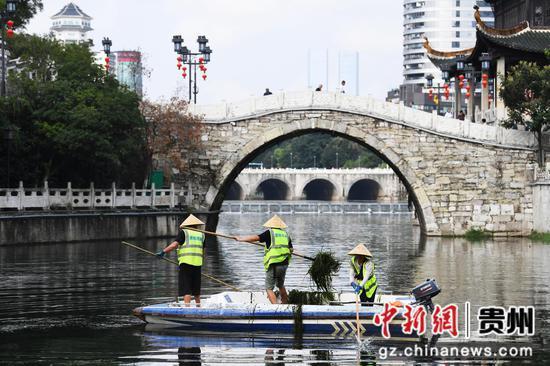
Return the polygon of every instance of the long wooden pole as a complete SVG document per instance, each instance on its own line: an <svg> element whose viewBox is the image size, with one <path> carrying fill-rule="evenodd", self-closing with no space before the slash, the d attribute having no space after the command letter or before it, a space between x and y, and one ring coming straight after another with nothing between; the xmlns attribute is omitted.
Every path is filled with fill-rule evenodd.
<svg viewBox="0 0 550 366"><path fill-rule="evenodd" d="M357 336L357 340L360 345L361 341L361 330L359 314L360 305L359 304L359 296L360 295L356 294L356 320Z"/></svg>
<svg viewBox="0 0 550 366"><path fill-rule="evenodd" d="M212 232L195 228L191 228L190 230L197 231L206 234L210 235L217 236L238 241L237 237L219 233L215 232ZM313 261L316 260L313 258L297 252L293 251L292 255ZM264 247L264 244L263 244L259 242L244 242L251 244Z"/></svg>
<svg viewBox="0 0 550 366"><path fill-rule="evenodd" d="M213 281L223 285L236 291L242 291L242 290L223 281L209 275L201 271L201 275ZM126 245L140 251L153 256L156 256L156 254L143 248L127 242L122 240L122 244ZM160 257L164 260L170 263L177 265L180 265L175 261L168 258L162 257Z"/></svg>

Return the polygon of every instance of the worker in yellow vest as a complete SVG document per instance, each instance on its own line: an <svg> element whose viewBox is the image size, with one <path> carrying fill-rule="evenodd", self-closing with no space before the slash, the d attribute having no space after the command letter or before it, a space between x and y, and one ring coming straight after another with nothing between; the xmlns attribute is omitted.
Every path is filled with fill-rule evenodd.
<svg viewBox="0 0 550 366"><path fill-rule="evenodd" d="M375 273L375 265L372 259L373 257L370 251L362 244L360 244L347 254L351 256L350 265L350 279L351 285L354 290L354 292L360 296L361 303L373 303L375 298L377 287L377 281Z"/></svg>
<svg viewBox="0 0 550 366"><path fill-rule="evenodd" d="M273 304L277 304L277 298L274 291L275 286L278 288L281 296L281 302L284 304L288 303L288 294L284 285L287 270L290 260L292 252L292 242L290 237L285 230L287 226L279 216L275 215L262 226L269 228L260 235L253 235L240 237L236 237L237 240L245 242L260 242L265 244L263 262L266 273L265 282L265 286L269 300Z"/></svg>
<svg viewBox="0 0 550 366"><path fill-rule="evenodd" d="M164 257L165 255L173 250L177 249L177 256L179 265L178 286L178 296L183 296L185 304L190 304L192 295L195 300L195 305L200 306L201 278L201 268L203 263L205 234L193 230L194 227L198 229L205 224L191 213L182 223L176 239L168 246L155 254L160 258Z"/></svg>

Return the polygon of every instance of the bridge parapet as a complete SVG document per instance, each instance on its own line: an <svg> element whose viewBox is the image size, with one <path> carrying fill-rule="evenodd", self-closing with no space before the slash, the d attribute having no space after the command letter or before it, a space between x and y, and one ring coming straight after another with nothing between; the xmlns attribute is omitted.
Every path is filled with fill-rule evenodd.
<svg viewBox="0 0 550 366"><path fill-rule="evenodd" d="M205 123L228 123L262 116L279 112L304 110L308 111L315 110L338 111L372 117L392 123L414 128L437 135L478 143L519 148L532 149L537 145L532 133L526 131L512 130L498 126L475 123L439 116L435 113L429 113L399 104L395 104L377 100L369 96L352 96L340 93L300 91L298 92L288 92L252 98L236 102L207 105L190 105L189 112L203 117Z"/></svg>

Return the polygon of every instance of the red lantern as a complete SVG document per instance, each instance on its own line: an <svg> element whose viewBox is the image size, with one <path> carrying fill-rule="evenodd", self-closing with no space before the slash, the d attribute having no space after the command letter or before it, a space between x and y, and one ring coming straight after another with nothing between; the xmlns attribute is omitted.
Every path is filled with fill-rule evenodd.
<svg viewBox="0 0 550 366"><path fill-rule="evenodd" d="M12 20L8 20L6 23L6 24L8 28L12 28L14 26L14 22Z"/></svg>
<svg viewBox="0 0 550 366"><path fill-rule="evenodd" d="M204 62L204 58L202 57L199 58L199 63L203 64L202 63Z"/></svg>
<svg viewBox="0 0 550 366"><path fill-rule="evenodd" d="M12 29L8 29L6 35L7 33L7 37L9 38L12 38L14 34L14 31Z"/></svg>
<svg viewBox="0 0 550 366"><path fill-rule="evenodd" d="M105 63L108 64L110 63L110 58L109 57L105 57Z"/></svg>
<svg viewBox="0 0 550 366"><path fill-rule="evenodd" d="M466 98L469 98L471 94L469 91L467 92L466 93Z"/></svg>
<svg viewBox="0 0 550 366"><path fill-rule="evenodd" d="M108 72L110 67L107 63L105 66L106 71Z"/></svg>
<svg viewBox="0 0 550 366"><path fill-rule="evenodd" d="M447 101L449 98L449 91L445 91L445 92L444 94Z"/></svg>
<svg viewBox="0 0 550 366"><path fill-rule="evenodd" d="M177 59L178 62L182 62L183 60L184 59L180 56L178 56Z"/></svg>
<svg viewBox="0 0 550 366"><path fill-rule="evenodd" d="M488 78L488 74L483 74L482 77L483 80L487 80Z"/></svg>
<svg viewBox="0 0 550 366"><path fill-rule="evenodd" d="M463 81L465 77L463 76L465 75L459 75L458 77L460 81Z"/></svg>
<svg viewBox="0 0 550 366"><path fill-rule="evenodd" d="M432 99L433 97L433 90L431 89L429 89L428 94L429 99Z"/></svg>
<svg viewBox="0 0 550 366"><path fill-rule="evenodd" d="M207 79L207 75L205 74L202 75L203 80L206 80Z"/></svg>
<svg viewBox="0 0 550 366"><path fill-rule="evenodd" d="M488 83L488 81L486 80L482 80L482 87L485 88L487 87Z"/></svg>
<svg viewBox="0 0 550 366"><path fill-rule="evenodd" d="M181 62L180 64L179 62L177 65L178 70L180 70L182 66Z"/></svg>
<svg viewBox="0 0 550 366"><path fill-rule="evenodd" d="M205 65L201 64L200 63L199 68L201 71L204 71L204 66Z"/></svg>
<svg viewBox="0 0 550 366"><path fill-rule="evenodd" d="M207 71L207 68L205 67L203 67L202 71L205 72Z"/></svg>
<svg viewBox="0 0 550 366"><path fill-rule="evenodd" d="M471 88L470 85L467 85L466 88L467 91L469 92Z"/></svg>
<svg viewBox="0 0 550 366"><path fill-rule="evenodd" d="M183 66L182 70L185 72L187 69L187 67Z"/></svg>
<svg viewBox="0 0 550 366"><path fill-rule="evenodd" d="M461 81L459 83L459 87L461 90L464 86L464 83L465 82Z"/></svg>
<svg viewBox="0 0 550 366"><path fill-rule="evenodd" d="M444 89L448 89L449 87L449 85L448 84L444 84Z"/></svg>
<svg viewBox="0 0 550 366"><path fill-rule="evenodd" d="M183 79L184 78L185 79L187 75L184 71L182 74Z"/></svg>

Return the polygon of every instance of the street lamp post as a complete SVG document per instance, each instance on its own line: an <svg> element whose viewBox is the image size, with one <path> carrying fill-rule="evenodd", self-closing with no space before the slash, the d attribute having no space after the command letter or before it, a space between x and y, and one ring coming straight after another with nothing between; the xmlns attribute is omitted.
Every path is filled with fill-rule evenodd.
<svg viewBox="0 0 550 366"><path fill-rule="evenodd" d="M110 57L112 42L108 37L105 37L102 41L103 48L105 55L106 53L105 62L105 68L107 73L109 72L110 64Z"/></svg>
<svg viewBox="0 0 550 366"><path fill-rule="evenodd" d="M434 77L432 74L430 74L426 76L427 83L427 87L430 88L429 93L430 100L431 99L433 99L432 92L433 94L433 89L437 89L437 101L434 101L437 107L437 114L440 115L440 114L441 94L440 96L441 87L439 83L438 82L437 87L434 87L433 83Z"/></svg>
<svg viewBox="0 0 550 366"><path fill-rule="evenodd" d="M187 68L183 64L187 64L189 68L189 103L191 103L193 93L193 101L196 105L197 93L198 95L197 84L197 65L203 73L202 77L205 81L207 77L206 73L207 68L204 66L210 62L212 50L208 45L207 47L208 39L204 36L199 36L197 40L199 48L199 52L195 53L191 52L186 46L182 46L184 41L181 35L175 35L172 39L174 46L174 51L179 55L177 59L178 63L177 64L178 70L183 70L182 77L187 78ZM191 69L191 68L193 68L193 74Z"/></svg>
<svg viewBox="0 0 550 366"><path fill-rule="evenodd" d="M8 126L3 128L4 135L3 137L6 143L7 151L7 157L6 161L7 167L6 174L7 172L7 184L6 188L10 188L10 158L11 142L14 138L15 134L15 130L12 126Z"/></svg>
<svg viewBox="0 0 550 366"><path fill-rule="evenodd" d="M9 17L14 15L16 11L17 5L17 0L7 0L6 5L4 10L0 10L0 26L1 48L1 61L2 75L0 83L0 96L2 97L6 96L6 66L5 45L5 41L6 35L9 37L13 36L13 21L9 20ZM6 33L5 26L6 24L8 28Z"/></svg>

